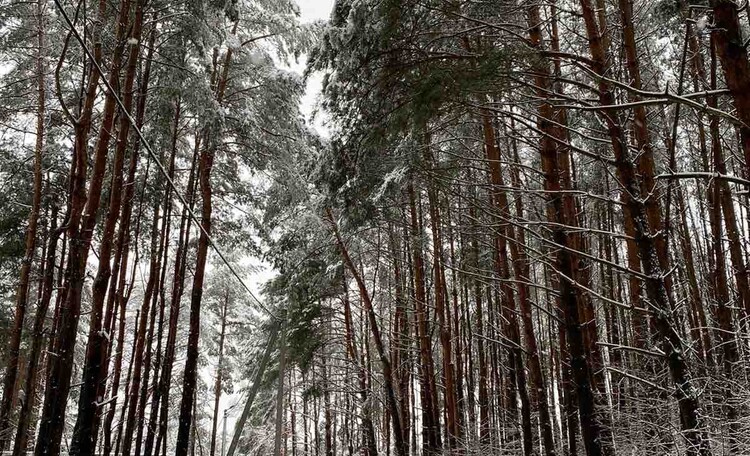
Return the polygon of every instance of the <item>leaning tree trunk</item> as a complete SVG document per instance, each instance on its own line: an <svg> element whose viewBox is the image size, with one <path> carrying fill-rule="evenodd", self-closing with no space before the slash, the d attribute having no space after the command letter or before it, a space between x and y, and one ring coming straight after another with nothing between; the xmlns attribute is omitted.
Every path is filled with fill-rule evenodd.
<svg viewBox="0 0 750 456"><path fill-rule="evenodd" d="M399 412L400 408L398 402L393 381L393 371L382 338L371 297L359 272L352 260L339 232L337 224L333 217L331 210L327 208L326 216L334 235L336 243L343 258L344 264L353 276L357 284L367 317L383 371L383 375L386 389L387 401L393 427L395 448L397 456L406 456L406 446L403 441L400 416Z"/></svg>

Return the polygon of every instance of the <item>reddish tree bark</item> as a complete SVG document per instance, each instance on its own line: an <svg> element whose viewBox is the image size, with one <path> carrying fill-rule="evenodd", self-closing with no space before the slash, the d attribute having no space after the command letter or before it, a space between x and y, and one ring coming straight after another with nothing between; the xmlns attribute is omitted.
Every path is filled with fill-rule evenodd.
<svg viewBox="0 0 750 456"><path fill-rule="evenodd" d="M360 296L364 304L367 320L369 324L382 368L387 397L387 403L391 413L396 451L398 456L406 456L405 445L403 441L399 411L400 409L393 382L393 372L384 344L371 298L365 283L353 262L339 232L337 224L334 219L331 211L327 208L326 215L345 265L354 278L357 284Z"/></svg>
<svg viewBox="0 0 750 456"><path fill-rule="evenodd" d="M19 353L24 320L26 312L31 274L31 269L36 249L37 229L42 197L42 158L45 140L45 102L46 98L44 57L45 51L45 39L43 9L42 1L38 0L36 11L37 32L36 79L37 91L36 134L34 151L33 182L32 199L25 236L25 244L24 255L21 264L19 281L16 293L14 318L8 342L8 356L3 379L2 398L0 405L0 453L6 450L7 443L5 436L10 432L10 417L17 395L16 389L17 375L19 368Z"/></svg>

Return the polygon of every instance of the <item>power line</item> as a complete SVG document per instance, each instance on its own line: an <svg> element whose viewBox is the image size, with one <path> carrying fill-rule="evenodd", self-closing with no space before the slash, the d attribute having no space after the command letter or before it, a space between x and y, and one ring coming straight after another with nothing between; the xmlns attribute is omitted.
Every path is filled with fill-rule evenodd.
<svg viewBox="0 0 750 456"><path fill-rule="evenodd" d="M55 5L65 20L70 30L89 58L107 89L111 94L123 114L124 114L151 158L157 166L159 170L174 191L183 207L189 214L191 219L198 227L202 234L206 236L210 244L223 262L242 286L256 302L260 308L274 318L278 319L255 295L246 284L226 258L224 254L202 225L188 203L178 190L163 164L159 160L130 113L125 107L123 102L109 82L105 74L71 20L59 0L54 0Z"/></svg>

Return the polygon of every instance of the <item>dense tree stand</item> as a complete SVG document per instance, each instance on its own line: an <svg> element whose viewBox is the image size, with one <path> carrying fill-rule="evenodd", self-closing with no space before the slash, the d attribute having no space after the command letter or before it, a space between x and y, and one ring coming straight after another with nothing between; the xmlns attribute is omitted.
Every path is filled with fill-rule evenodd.
<svg viewBox="0 0 750 456"><path fill-rule="evenodd" d="M20 455L277 456L575 456L701 456L750 454L750 30L750 7L738 0L331 0L98 0L33 0L0 5L0 341L0 453Z"/></svg>

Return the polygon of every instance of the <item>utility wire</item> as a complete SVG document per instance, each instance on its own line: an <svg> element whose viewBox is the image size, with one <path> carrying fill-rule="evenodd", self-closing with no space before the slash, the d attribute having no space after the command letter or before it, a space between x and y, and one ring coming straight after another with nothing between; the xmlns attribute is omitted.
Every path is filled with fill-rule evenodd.
<svg viewBox="0 0 750 456"><path fill-rule="evenodd" d="M70 29L70 30L89 58L104 84L113 97L122 113L124 114L151 158L157 166L159 170L174 191L183 207L187 210L192 220L198 227L202 234L206 236L210 244L223 262L246 291L256 302L261 309L275 319L278 319L255 295L246 284L233 267L228 261L216 242L211 237L199 221L197 217L183 196L179 192L164 166L157 157L151 146L146 139L130 113L125 107L122 101L114 89L109 82L104 72L67 14L60 0L53 0L56 6Z"/></svg>
<svg viewBox="0 0 750 456"><path fill-rule="evenodd" d="M131 115L107 79L104 73L67 14L61 4L61 0L54 0L56 6L68 25L71 31L90 59L105 85L114 98L121 111L125 116L161 173L165 178L183 206L188 212L192 221L197 225L202 234L206 236L211 245L223 262L242 286L261 308L277 322L282 319L274 314L260 301L239 276L232 265L227 261L226 257L201 224L185 199L179 192L165 168L156 155ZM272 349L276 341L280 328L274 324L271 328L270 334L262 357L241 416L236 424L229 450L229 456L233 455L257 393ZM234 408L237 404L230 408Z"/></svg>

